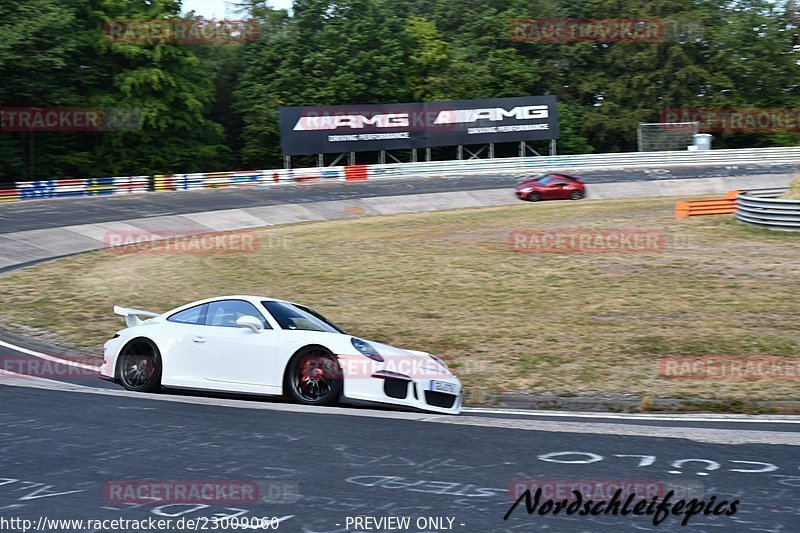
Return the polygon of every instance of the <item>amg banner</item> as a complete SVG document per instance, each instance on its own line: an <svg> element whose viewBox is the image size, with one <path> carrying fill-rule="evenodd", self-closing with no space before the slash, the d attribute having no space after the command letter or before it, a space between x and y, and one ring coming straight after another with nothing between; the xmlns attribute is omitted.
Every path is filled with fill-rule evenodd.
<svg viewBox="0 0 800 533"><path fill-rule="evenodd" d="M280 107L281 146L284 155L297 155L420 148L446 146L557 139L560 135L555 96L525 97L398 104L361 105L321 107Z"/></svg>

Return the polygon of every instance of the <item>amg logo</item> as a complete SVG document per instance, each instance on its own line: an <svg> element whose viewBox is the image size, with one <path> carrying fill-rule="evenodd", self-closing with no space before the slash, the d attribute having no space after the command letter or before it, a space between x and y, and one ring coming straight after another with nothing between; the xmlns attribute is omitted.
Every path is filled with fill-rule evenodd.
<svg viewBox="0 0 800 533"><path fill-rule="evenodd" d="M448 110L439 112L434 124L443 124L472 123L480 120L501 121L505 118L515 118L516 120L547 119L549 115L548 106L544 105L535 105L533 106L526 106L516 107L508 111L503 108L470 109L458 110Z"/></svg>
<svg viewBox="0 0 800 533"><path fill-rule="evenodd" d="M294 127L294 131L314 131L335 130L341 128L361 129L367 126L373 126L379 128L385 128L408 127L410 123L408 113L394 113L392 114L379 114L369 117L362 115L312 116L301 117Z"/></svg>

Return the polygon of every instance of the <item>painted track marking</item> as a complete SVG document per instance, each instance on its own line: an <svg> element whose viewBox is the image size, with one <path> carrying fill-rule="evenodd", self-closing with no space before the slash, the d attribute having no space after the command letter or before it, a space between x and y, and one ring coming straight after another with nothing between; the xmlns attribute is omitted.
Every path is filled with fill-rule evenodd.
<svg viewBox="0 0 800 533"><path fill-rule="evenodd" d="M635 414L613 413L601 413L530 410L523 410L474 408L464 407L461 412L468 415L495 414L503 415L522 416L562 417L575 418L632 420L682 422L726 422L749 423L800 424L800 416L780 416L736 415L735 414L723 415L694 415L690 414L684 415ZM100 373L100 368L62 359L14 345L0 340L0 346L56 363L64 364Z"/></svg>
<svg viewBox="0 0 800 533"><path fill-rule="evenodd" d="M8 343L4 341L0 340L0 346L22 353L55 363L63 364L86 370L95 371L99 373L101 367L97 367L63 359L52 356L31 350Z"/></svg>

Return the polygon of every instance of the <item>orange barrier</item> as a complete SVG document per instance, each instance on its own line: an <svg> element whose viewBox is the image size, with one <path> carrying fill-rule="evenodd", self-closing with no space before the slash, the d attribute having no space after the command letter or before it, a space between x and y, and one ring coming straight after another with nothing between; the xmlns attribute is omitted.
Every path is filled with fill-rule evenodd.
<svg viewBox="0 0 800 533"><path fill-rule="evenodd" d="M677 202L675 208L675 214L676 218L681 218L691 216L725 214L731 214L735 212L736 208L736 196L741 191L733 190L727 193L726 198L722 199L702 200Z"/></svg>
<svg viewBox="0 0 800 533"><path fill-rule="evenodd" d="M368 180L368 169L366 165L353 165L351 166L345 166L345 181L362 180Z"/></svg>

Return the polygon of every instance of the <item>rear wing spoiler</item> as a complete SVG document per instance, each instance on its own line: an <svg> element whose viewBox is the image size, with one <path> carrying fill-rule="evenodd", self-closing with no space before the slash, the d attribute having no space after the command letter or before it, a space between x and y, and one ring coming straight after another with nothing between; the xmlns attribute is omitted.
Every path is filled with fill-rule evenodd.
<svg viewBox="0 0 800 533"><path fill-rule="evenodd" d="M144 322L138 316L152 317L156 317L160 314L135 309L119 307L115 305L113 309L115 314L123 316L125 318L125 322L128 327L138 326Z"/></svg>

